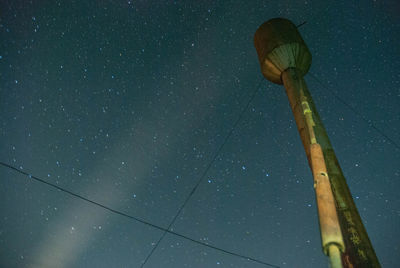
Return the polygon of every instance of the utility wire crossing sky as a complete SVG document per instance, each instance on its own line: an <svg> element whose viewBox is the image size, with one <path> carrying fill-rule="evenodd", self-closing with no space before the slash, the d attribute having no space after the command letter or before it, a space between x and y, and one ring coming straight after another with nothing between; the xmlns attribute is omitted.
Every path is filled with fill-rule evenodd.
<svg viewBox="0 0 400 268"><path fill-rule="evenodd" d="M145 267L263 267L267 264L283 267L320 267L328 263L322 251L312 178L283 87L263 81L255 97L242 112L260 78L260 68L252 38L259 25L272 18L284 17L299 26L306 21L299 29L313 56L310 72L305 77L382 267L397 267L400 254L397 239L400 235L400 199L397 191L400 187L400 125L399 58L400 26L396 1L332 2L310 1L190 2L160 1L36 1L1 1L0 36L0 141L0 195L1 199L0 240L0 267L141 267L146 259ZM42 183L34 183L33 177L97 203L96 206L47 189ZM105 208L145 221L154 227L119 217ZM265 264L249 261L248 256Z"/></svg>

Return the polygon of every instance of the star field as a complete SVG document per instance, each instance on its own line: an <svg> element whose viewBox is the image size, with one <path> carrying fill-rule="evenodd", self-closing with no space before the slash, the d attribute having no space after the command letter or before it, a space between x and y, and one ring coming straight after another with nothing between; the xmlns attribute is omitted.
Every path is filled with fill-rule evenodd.
<svg viewBox="0 0 400 268"><path fill-rule="evenodd" d="M399 260L400 190L400 99L399 48L400 39L399 6L395 1L330 2L312 1L119 1L115 0L93 1L5 1L0 3L0 155L0 161L32 175L26 176L4 166L0 166L0 267L140 267L162 235L162 231L117 215L33 180L35 176L114 209L167 228L224 141L262 77L252 38L258 26L270 18L285 17L297 24L307 21L299 29L313 56L310 72L305 78L335 150L361 216L382 267L395 267ZM263 80L255 97L192 196L171 227L173 231L202 242L282 267L328 267L328 259L322 253L312 176L283 87ZM266 267L259 264L198 245L168 232L144 267Z"/></svg>

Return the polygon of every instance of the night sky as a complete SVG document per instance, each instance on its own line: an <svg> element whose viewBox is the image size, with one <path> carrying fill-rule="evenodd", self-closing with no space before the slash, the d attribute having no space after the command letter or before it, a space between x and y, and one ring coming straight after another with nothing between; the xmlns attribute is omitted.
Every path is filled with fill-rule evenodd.
<svg viewBox="0 0 400 268"><path fill-rule="evenodd" d="M2 0L0 6L0 161L13 167L106 206L167 229L198 180L202 180L170 230L204 243L282 267L328 267L328 260L322 252L312 176L283 87L262 79L253 39L256 30L265 20L284 16L297 25L307 20L299 29L313 56L310 72L305 78L329 135L361 216L382 266L396 268L400 260L400 149L400 9L397 1L212 1L118 1L114 0L50 1ZM0 267L140 267L164 232L111 212L58 190L5 166L0 166ZM205 247L172 234L167 234L143 267L268 267L257 263ZM258 85L260 89L206 174L202 177Z"/></svg>

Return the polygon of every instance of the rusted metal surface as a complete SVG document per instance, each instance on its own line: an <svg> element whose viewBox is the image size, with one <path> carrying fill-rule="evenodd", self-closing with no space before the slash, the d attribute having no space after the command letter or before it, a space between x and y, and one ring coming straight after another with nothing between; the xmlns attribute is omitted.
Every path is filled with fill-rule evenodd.
<svg viewBox="0 0 400 268"><path fill-rule="evenodd" d="M284 84L289 101L307 157L309 165L313 173L317 200L323 252L331 258L331 265L340 266L351 268L356 267L381 267L353 200L344 176L326 132L303 77L311 66L311 55L305 43L294 24L285 19L278 18L266 22L259 27L255 34L254 41L263 75L272 82L279 84ZM338 261L338 254L341 255L341 261Z"/></svg>
<svg viewBox="0 0 400 268"><path fill-rule="evenodd" d="M263 23L257 30L254 37L254 44L256 48L262 72L265 77L272 82L279 84L282 84L281 75L287 68L295 67L302 72L303 75L307 73L311 64L311 54L294 24L288 20L280 18L276 18Z"/></svg>

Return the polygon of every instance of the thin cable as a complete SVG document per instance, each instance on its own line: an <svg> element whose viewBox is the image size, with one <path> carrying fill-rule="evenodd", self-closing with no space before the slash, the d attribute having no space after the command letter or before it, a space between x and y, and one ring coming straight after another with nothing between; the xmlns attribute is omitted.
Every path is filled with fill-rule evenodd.
<svg viewBox="0 0 400 268"><path fill-rule="evenodd" d="M299 28L307 23L307 21L305 21L296 26L298 28Z"/></svg>
<svg viewBox="0 0 400 268"><path fill-rule="evenodd" d="M242 110L238 118L233 125L229 132L220 146L209 163L192 190L186 198L184 202L177 212L169 225L167 229L170 230L171 227L175 222L177 218L188 202L202 181L217 158L230 137L246 111L256 95L264 78L263 76L260 81L257 85L245 107ZM163 234L153 248L140 267L144 267L144 266L155 251L158 246L165 236L167 232L164 232Z"/></svg>
<svg viewBox="0 0 400 268"><path fill-rule="evenodd" d="M224 253L244 259L252 261L257 263L271 267L280 268L279 266L269 263L250 257L237 253L214 246L194 239L187 236L164 228L147 221L139 218L114 209L82 196L69 190L46 181L35 176L3 162L0 162L0 165L13 170L30 178L34 180L47 185L72 196L94 205L102 208L110 212L130 219L159 230L165 232L192 242Z"/></svg>
<svg viewBox="0 0 400 268"><path fill-rule="evenodd" d="M372 120L367 119L364 115L360 113L353 107L349 104L332 90L326 90L329 92L347 107L354 113L370 126L372 128L389 141L393 145L399 150L400 150L400 146L392 139L381 130L377 127L375 125L372 121ZM326 87L330 87L332 86L326 85L323 84L315 75L310 72L309 72L311 77L319 83L322 87L324 90Z"/></svg>
<svg viewBox="0 0 400 268"><path fill-rule="evenodd" d="M400 150L400 146L392 139L381 130L377 127L375 125L372 121L372 120L367 119L365 116L360 113L343 99L333 91L329 91L330 93L346 106L354 113L370 126L372 128L389 141L393 145L399 150ZM328 85L324 85L315 75L310 72L309 71L310 76L315 80L325 89L326 86L331 87ZM296 26L298 28L302 26L308 22L304 20L304 22Z"/></svg>

